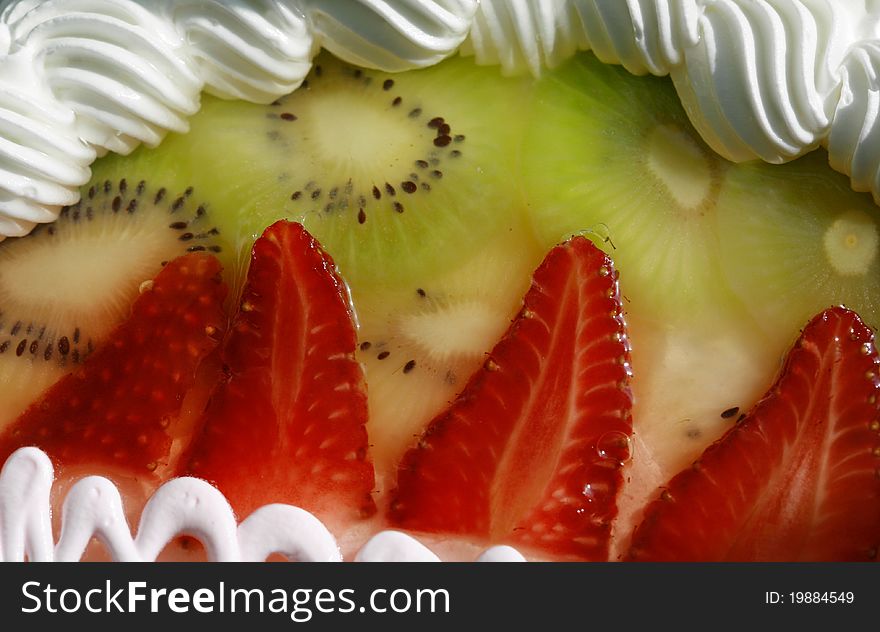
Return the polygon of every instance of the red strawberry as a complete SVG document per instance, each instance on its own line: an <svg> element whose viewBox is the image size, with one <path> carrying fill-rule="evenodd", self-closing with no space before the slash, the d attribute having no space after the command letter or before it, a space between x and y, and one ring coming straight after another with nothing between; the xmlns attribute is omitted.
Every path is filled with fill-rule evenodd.
<svg viewBox="0 0 880 632"><path fill-rule="evenodd" d="M367 457L367 403L362 369L355 358L356 332L347 289L329 257L299 223L281 221L268 228L255 244L240 308L221 353L226 375L215 391L204 415L202 436L196 437L189 472L214 483L227 497L241 517L266 503L277 502L296 504L331 520L362 516L376 511L371 495L374 484L373 468Z"/></svg>
<svg viewBox="0 0 880 632"><path fill-rule="evenodd" d="M778 381L747 417L707 450L693 466L671 479L660 498L648 505L644 521L634 532L629 557L635 560L756 560L773 561L866 560L876 558L880 539L880 380L877 375L880 364L872 333L853 312L833 307L811 320L788 357Z"/></svg>
<svg viewBox="0 0 880 632"><path fill-rule="evenodd" d="M631 431L628 346L612 261L585 238L577 237L553 249L536 272L520 314L457 399L430 424L420 442L403 457L398 476L398 489L391 507L391 520L400 527L430 532L463 534L492 542L512 542L566 558L607 559L611 522L616 516L616 495L622 481L621 466L627 458Z"/></svg>
<svg viewBox="0 0 880 632"><path fill-rule="evenodd" d="M86 464L93 471L101 466L111 466L139 477L150 477L170 454L172 422L179 413L186 393L193 383L199 363L218 343L226 322L222 307L227 290L221 279L219 262L212 256L194 253L179 258L168 264L134 302L131 315L83 365L54 385L13 423L0 438L0 464L18 447L34 445L45 450L60 468Z"/></svg>

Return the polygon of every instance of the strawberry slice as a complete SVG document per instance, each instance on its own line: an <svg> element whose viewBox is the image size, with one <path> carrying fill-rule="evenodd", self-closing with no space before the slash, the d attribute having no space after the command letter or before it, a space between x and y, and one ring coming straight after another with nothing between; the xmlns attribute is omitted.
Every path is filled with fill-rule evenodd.
<svg viewBox="0 0 880 632"><path fill-rule="evenodd" d="M647 507L644 520L633 532L629 560L851 561L876 559L880 537L880 364L871 331L853 312L838 307L822 312L807 325L785 364L777 383L742 421L708 449L694 465L672 478L659 498Z"/></svg>
<svg viewBox="0 0 880 632"><path fill-rule="evenodd" d="M408 529L439 533L456 533L491 542L510 542L564 558L607 559L611 524L617 512L616 495L622 481L622 464L628 459L631 418L629 351L618 292L617 275L609 258L582 236L554 248L536 271L521 312L455 401L432 421L420 442L403 457L398 474L398 488L390 509L391 522Z"/></svg>
<svg viewBox="0 0 880 632"><path fill-rule="evenodd" d="M0 464L18 447L37 446L47 452L59 469L85 464L92 472L108 466L114 474L124 472L140 478L153 479L171 450L173 426L202 359L217 346L226 323L222 305L227 291L220 275L220 263L210 255L193 253L169 262L133 303L131 314L81 366L51 387L14 422L0 438Z"/></svg>
<svg viewBox="0 0 880 632"><path fill-rule="evenodd" d="M196 438L188 472L214 483L226 496L241 517L266 503L281 502L298 505L331 522L363 517L376 511L371 495L375 476L367 454L367 404L363 372L355 358L356 332L347 289L330 258L300 224L281 220L268 228L255 244L239 310L221 353L225 374L204 413L202 435Z"/></svg>

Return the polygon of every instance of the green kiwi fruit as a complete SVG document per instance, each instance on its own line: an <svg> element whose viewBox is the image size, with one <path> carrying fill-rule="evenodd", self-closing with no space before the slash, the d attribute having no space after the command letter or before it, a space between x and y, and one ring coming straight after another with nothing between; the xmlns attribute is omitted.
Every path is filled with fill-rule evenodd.
<svg viewBox="0 0 880 632"><path fill-rule="evenodd" d="M324 54L316 58L312 72L298 90L265 106L204 96L202 110L190 120L190 133L170 136L156 149L142 149L123 162L140 173L174 170L199 190L212 191L212 208L219 224L238 227L239 250L246 252L265 226L282 217L299 221L320 240L352 285L411 285L427 275L454 264L460 253L475 251L494 232L497 218L524 212L513 178L531 80L501 78L495 69L476 67L472 61L456 58L427 69L394 75L352 67Z"/></svg>
<svg viewBox="0 0 880 632"><path fill-rule="evenodd" d="M352 294L359 321L359 358L365 368L370 410L369 433L373 458L380 479L395 472L398 459L420 436L426 424L460 392L472 374L483 364L486 354L502 336L520 307L535 267L539 264L543 254L528 226L520 219L512 217L497 223L497 234L489 238L479 250L461 257L456 264L407 286L381 291L362 292L354 285Z"/></svg>
<svg viewBox="0 0 880 632"><path fill-rule="evenodd" d="M170 189L140 180L96 181L84 188L81 202L62 209L57 222L39 226L29 235L0 242L0 388L5 395L0 403L0 425L11 420L50 384L85 360L126 316L142 284L152 279L166 261L190 251L204 251L221 254L226 245L193 188Z"/></svg>
<svg viewBox="0 0 880 632"><path fill-rule="evenodd" d="M689 122L669 79L632 76L622 68L604 64L587 52L544 76L536 90L535 104L523 151L523 180L536 230L547 246L574 232L585 231L616 260L629 308L651 313L659 319L678 318L688 311L694 316L716 317L718 311L736 308L736 298L725 284L717 254L719 239L715 216L720 188L730 166L707 147Z"/></svg>
<svg viewBox="0 0 880 632"><path fill-rule="evenodd" d="M880 211L869 195L853 192L846 177L831 170L824 150L817 150L793 162L779 166L760 163L739 165L728 175L719 197L720 254L724 270L732 286L770 335L786 345L793 341L798 331L812 316L831 305L843 304L856 311L873 328L880 326Z"/></svg>

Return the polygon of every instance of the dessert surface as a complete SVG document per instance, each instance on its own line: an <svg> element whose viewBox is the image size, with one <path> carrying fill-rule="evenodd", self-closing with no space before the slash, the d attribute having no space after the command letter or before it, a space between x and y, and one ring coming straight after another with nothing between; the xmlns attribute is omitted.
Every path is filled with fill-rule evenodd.
<svg viewBox="0 0 880 632"><path fill-rule="evenodd" d="M824 144L832 167L850 176L853 188L880 195L880 156L877 152L878 119L872 103L877 87L879 10L872 3L790 0L757 4L741 0L642 0L632 3L573 2L510 3L499 0L371 0L345 4L315 0L155 1L18 0L5 3L1 16L3 57L0 73L0 120L7 131L0 213L0 236L17 236L55 218L61 206L77 201L77 188L89 178L88 166L105 151L127 153L140 143L156 145L167 131L185 131L187 118L199 108L199 91L264 103L296 89L310 69L313 56L323 47L350 63L393 71L423 67L461 50L483 64L500 64L504 71L540 73L545 64L553 68L579 50L592 49L603 62L621 64L634 73L670 74L692 122L712 148L731 160L787 161Z"/></svg>
<svg viewBox="0 0 880 632"><path fill-rule="evenodd" d="M157 101L135 97L141 127L124 128L119 90L96 90L115 42L89 45L95 2L65 13L65 3L11 3L3 16L23 34L19 60L36 51L66 93L80 173L58 188L59 220L0 244L0 383L0 461L12 455L0 478L4 559L159 558L263 559L274 553L298 559L431 559L522 559L574 559L830 559L873 559L880 518L876 329L880 307L877 206L835 172L834 121L848 120L841 96L852 73L819 73L773 93L757 66L722 81L705 57L724 53L725 16L739 16L739 35L753 28L788 53L810 49L819 67L847 68L853 49L824 48L797 33L837 33L827 41L871 37L869 7L778 2L763 13L736 2L678 4L636 3L613 14L590 3L553 5L557 13L502 3L374 3L340 14L320 3L246 3L101 3L109 23L135 35L150 25L163 34L125 68L130 85L147 86L157 65L178 70L181 109L163 105L170 124L142 123ZM58 211L18 193L8 199L35 212L11 221L23 234ZM720 95L741 79L753 82L748 117ZM687 88L724 106L710 124L688 100ZM623 33L635 23L660 25L625 54ZM506 77L463 56L438 63L468 36L462 51L519 76ZM822 143L828 146L785 165L730 162L721 156L785 161ZM789 118L751 116L760 110L780 112L773 99L793 105ZM638 77L601 61L621 62L628 70L674 77ZM763 122L761 138L739 124L746 120ZM293 31L306 48L283 46ZM191 42L185 52L157 42ZM272 50L243 44L252 36ZM96 152L111 152L85 171ZM786 27L767 36L763 23Z"/></svg>

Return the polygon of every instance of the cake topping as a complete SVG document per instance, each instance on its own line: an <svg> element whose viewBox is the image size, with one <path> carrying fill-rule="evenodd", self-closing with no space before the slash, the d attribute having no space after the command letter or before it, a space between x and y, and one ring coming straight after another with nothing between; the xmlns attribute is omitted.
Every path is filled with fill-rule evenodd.
<svg viewBox="0 0 880 632"><path fill-rule="evenodd" d="M362 368L355 358L356 338L355 321L346 286L336 271L334 262L300 224L281 220L268 228L255 244L238 314L234 316L221 350L223 373L199 423L191 459L184 471L213 482L225 494L239 515L246 515L261 505L273 502L295 503L319 515L326 522L347 524L375 513L373 467L368 456L366 387Z"/></svg>
<svg viewBox="0 0 880 632"><path fill-rule="evenodd" d="M0 460L4 460L18 448L35 445L46 451L62 469L86 466L96 471L144 480L151 480L168 460L174 436L181 430L176 422L183 414L184 397L193 386L203 358L215 349L226 325L222 307L227 290L219 275L221 265L213 256L202 253L190 253L174 260L161 270L150 289L140 294L131 308L131 315L107 336L107 341L88 360L54 384L20 416L0 432Z"/></svg>
<svg viewBox="0 0 880 632"><path fill-rule="evenodd" d="M342 3L302 0L156 2L146 7L131 0L102 1L65 0L49 3L20 0L7 5L0 17L4 29L0 42L0 124L4 134L0 150L0 237L26 234L37 223L52 221L61 205L73 203L95 156L108 150L126 153L139 143L157 144L167 130L185 131L187 117L198 108L198 92L203 89L221 96L268 102L299 87L319 46L355 64L395 71L433 64L454 51L469 33L462 50L484 64L500 64L505 71L540 73L542 66L555 66L579 49L592 49L602 61L622 64L633 73L671 74L692 121L712 148L732 160L788 161L824 143L832 167L851 176L853 188L880 196L880 122L871 103L878 86L880 8L864 3L792 0L770 4L733 0L519 3L466 0L379 0ZM439 135L438 147L455 140L453 136Z"/></svg>
<svg viewBox="0 0 880 632"><path fill-rule="evenodd" d="M613 521L617 513L617 493L623 482L622 467L630 459L631 409L629 353L615 271L609 258L584 237L579 236L551 250L535 274L520 313L457 398L429 424L417 444L401 459L396 490L390 509L391 522L409 530L456 534L483 542L515 542L554 557L607 560Z"/></svg>
<svg viewBox="0 0 880 632"><path fill-rule="evenodd" d="M156 145L168 131L186 131L186 118L198 109L201 89L223 97L266 103L294 90L302 82L320 45L363 65L399 70L432 64L453 51L464 38L476 5L475 0L446 0L426 3L415 0L379 0L358 3L194 0L142 3L131 0L63 0L52 2L21 0L7 4L0 16L0 137L0 237L24 235L37 223L53 221L60 206L76 202L76 188L88 180L88 165L107 150L125 154L141 143Z"/></svg>
<svg viewBox="0 0 880 632"><path fill-rule="evenodd" d="M872 331L852 311L833 307L813 318L789 354L779 379L752 410L694 463L672 479L645 512L644 522L633 533L630 559L653 561L864 561L877 559L880 531L880 439L875 424L880 414L877 397L880 386L877 369L880 364Z"/></svg>
<svg viewBox="0 0 880 632"><path fill-rule="evenodd" d="M710 320L710 313L701 306L716 303L716 307L733 307L724 321L711 318L722 337L729 344L736 336L727 336L733 323L768 306L788 313L787 317L755 319L754 326L782 332L772 338L787 344L796 328L780 325L794 319L798 327L805 321L801 319L800 303L790 297L791 292L802 294L803 284L788 283L796 274L808 273L816 280L810 301L820 301L821 307L845 302L849 307L858 309L869 323L875 322L876 311L872 280L876 278L877 220L879 217L869 197L851 192L842 175L831 174L825 164L826 152L819 151L789 165L771 166L762 164L731 165L715 157L691 128L686 115L681 111L672 82L646 78L634 79L622 69L600 64L594 55L582 55L559 72L547 73L547 79L531 89L529 80L505 80L512 87L519 85L529 89L518 93L532 98L482 101L486 83L501 79L493 68L480 71L489 79L482 82L467 79L479 75L453 70L448 82L436 80L442 76L437 69L391 76L329 60L329 55L316 61L307 89L255 106L238 100L224 101L205 96L203 114L213 110L216 118L200 116L191 120L193 132L172 137L158 151L139 151L132 159L110 157L96 166L98 177L81 189L82 203L67 208L66 214L74 223L89 223L98 208L97 201L104 194L104 213L120 218L138 218L149 206L166 208L176 217L161 220L161 213L155 217L161 220L155 232L168 238L176 249L203 250L213 247L216 236L225 241L220 256L226 259L247 247L253 237L269 222L269 212L300 218L308 227L311 224L324 229L331 252L347 255L346 280L363 293L372 293L392 279L416 318L401 319L400 324L418 324L418 327L393 329L390 324L369 331L369 337L353 340L351 318L331 319L343 326L335 338L345 346L338 354L331 351L314 361L318 368L342 358L346 365L356 365L354 354L358 349L359 359L395 373L399 388L420 396L412 384L431 375L437 382L458 390L455 384L472 373L464 368L453 368L450 361L453 355L479 362L480 354L491 347L486 338L495 340L496 318L503 318L505 308L479 310L484 326L477 325L473 331L461 331L452 345L448 340L440 340L432 334L451 325L436 315L422 319L423 309L445 306L449 315L470 323L475 310L449 308L469 305L468 301L450 302L451 293L437 280L446 279L435 266L460 257L468 244L444 236L438 243L445 244L447 249L401 248L411 242L418 245L424 233L436 235L441 222L419 207L425 200L444 202L444 194L464 189L456 169L467 169L475 158L480 159L480 144L498 139L485 128L470 122L470 117L457 110L459 93L449 86L457 82L466 84L465 90L481 115L495 119L504 132L499 137L510 142L510 147L520 147L516 126L504 125L497 106L486 108L483 103L515 102L517 111L534 113L528 118L531 147L547 147L537 137L550 139L549 151L529 151L528 144L523 149L528 167L515 172L528 181L528 199L522 203L528 208L523 219L543 234L538 237L545 246L557 242L561 234L583 231L619 260L630 294L624 302L637 319L646 315L646 291L661 309L651 314L672 332L683 323L664 319L664 315L680 316L687 312L688 346L673 343L671 351L700 356L700 374L720 383L718 390L724 396L715 400L703 393L694 398L696 405L707 409L712 424L702 424L695 416L669 422L681 430L677 436L693 438L692 446L704 447L715 429L725 429L738 422L736 413L718 415L734 403L747 406L754 398L732 386L741 372L763 388L767 383L759 373L767 367L761 361L740 372L724 369L722 380L716 367L732 364L730 355L720 345L710 354L703 350L693 352L693 339L706 334L694 322ZM550 467L528 467L534 451L553 451L558 428L541 437L548 440L532 444L521 438L535 431L527 422L513 433L501 462L492 466L498 471L489 486L490 508L493 512L489 526L490 539L514 529L532 547L538 539L543 547L555 539L563 541L558 548L598 542L601 547L607 544L602 531L599 535L587 533L583 537L558 537L575 522L565 512L577 502L585 502L586 510L604 508L602 480L574 485L567 496ZM65 469L69 452L60 458L52 441L57 433L75 438L70 443L82 447L82 441L78 442L79 431L108 430L105 445L87 445L81 453L98 456L94 460L99 466L108 465L105 458L107 450L117 462L124 451L116 450L118 442L112 436L122 430L137 430L143 413L138 404L126 408L126 402L105 401L103 384L112 383L116 377L108 366L146 361L152 372L161 364L162 352L147 344L144 354L111 337L104 349L115 347L119 352L110 364L91 362L90 369L77 372L100 377L97 388L90 382L82 393L68 387L57 400L69 400L76 409L85 397L91 408L99 412L107 428L83 425L81 418L65 418L54 413L50 424L33 416L40 423L26 428L13 424L18 439L33 444L48 440L46 448L63 468L62 487L70 483L75 474ZM220 362L225 362L220 394L253 366L253 362L234 362L249 355L265 366L265 350L283 343L327 335L322 326L312 327L301 336L276 326L268 328L273 332L270 345L265 341L266 324L280 316L286 325L294 322L318 322L318 318L293 314L299 310L290 304L282 305L271 289L278 284L279 279L261 284L258 291L241 302L235 330L220 348L237 347L242 353L227 353L222 360L219 353L209 355L202 364L216 378L221 373ZM362 87L376 99L378 113L392 112L393 126L389 120L381 129L371 124L370 134L334 134L332 120L344 118L343 108L315 108L336 112L331 120L331 125L320 135L311 118L308 98L327 88L332 77L331 66L342 66L346 85ZM310 137L321 136L323 143L319 154L343 161L354 153L360 163L370 163L381 152L383 169L386 161L395 161L399 152L386 153L385 138L396 138L396 132L406 129L427 141L416 156L400 152L404 159L392 174L376 178L349 173L328 178L328 169L317 168L314 175L308 175L287 159L295 155L299 160L311 154L299 151L299 137L305 131ZM77 362L91 350L91 337L79 325L48 342L49 331L23 320L11 319L7 324L9 340L0 340L0 353L8 364L27 359L32 364L65 357ZM516 242L511 231L515 231L520 204L492 204L493 213L504 218L504 226L491 213L486 213L485 204L476 204L476 213L468 211L462 205L445 202L442 206L455 208L441 211L444 219L456 219L456 213L468 218L461 234L479 244L484 254L490 255L495 232L510 232L507 246L499 252L502 261L530 259L530 248L512 255L510 244ZM81 147L91 147L81 141L114 133L107 113L114 115L126 107L122 101L101 112L88 111L93 86L82 78L94 69L77 66L87 55L74 54L72 63L44 66L66 80L52 86L71 85L70 100L84 107L82 115L72 124ZM634 449L627 429L610 430L596 436L578 463L589 463L595 457L609 462L623 462L633 449L638 450L639 442L649 436L641 430ZM385 515L386 491L394 483L383 479L390 463L396 469L395 455L402 454L401 445L386 450L380 462L378 445L390 446L381 433L370 429L371 456L380 468L377 471L378 485L373 494L381 510L370 526L364 526L363 538L367 530L374 530ZM472 170L473 192L481 196L499 183L514 192L513 198L521 191L516 178L512 178L495 160L477 162L479 166ZM164 476L171 475L164 465L179 455L181 441L200 434L189 425L171 440L177 442L177 451L145 462L138 456L130 460L147 472L140 482L143 493L158 485ZM430 230L410 238L389 238L374 250L364 251L363 244L371 240L351 241L350 237L370 235L387 219L388 225L402 228L415 219L430 222ZM150 97L140 100L140 120L132 123L132 130L139 129L138 137L121 134L116 137L124 151L139 140L153 142L149 135L161 136L164 130L150 122L158 111ZM201 497L198 490L181 487L182 491L161 495L184 514L201 503L212 507L227 507L210 489ZM270 387L249 389L240 402L252 403L258 393L271 393L274 398L279 389L270 382L278 375L284 384L301 384L287 362L273 362L269 374ZM243 415L226 424L216 435L228 439L212 457L222 475L230 462L229 439L253 428L242 422ZM288 468L290 454L287 452L282 460L286 471L301 467L311 482L318 482L325 471L335 480L346 480L338 473L339 460L327 467L310 457ZM200 180L178 187L180 179L173 174L162 178L163 188L150 189L155 165L165 162L167 171L183 172L186 179L211 172L214 186L206 188ZM77 27L76 10L59 17L57 24L46 31L54 42L65 40L52 51L67 51L68 39L77 40L77 46L92 51L85 39L64 36L65 20ZM154 310L163 311L155 296L164 288L162 277L144 281L140 274L131 288L139 290L138 306L152 302ZM707 41L704 32L696 29L697 36L690 48L653 55L652 59L678 60L670 68L673 73L685 63L690 52ZM362 439L359 449L349 449L344 460L369 462L363 436L363 415L354 414L355 432L346 432L346 436ZM308 433L319 452L338 444L338 436L323 433L326 424L309 423ZM489 382L500 381L506 372L504 358L492 356L477 374ZM15 248L37 243L42 234L53 236L63 229L61 224L47 226L35 236L10 241L5 246L13 254ZM135 432L132 442L146 446L144 452L153 454L155 446L165 440L161 432L151 439L150 432ZM203 542L213 557L233 558L237 553L224 544L224 552L218 554L219 545L210 534L202 532ZM323 414L343 398L321 394L307 412ZM98 519L114 519L117 505L101 507L84 504L85 513ZM179 400L181 394L163 387L161 372L158 380L150 376L159 386L146 392L153 398ZM795 257L772 245L779 230L797 243ZM172 6L139 4L131 10L135 15L144 5L156 10L156 16L175 13L177 8L185 10L189 2ZM215 342L223 336L221 322L209 323L196 332ZM638 94L623 87L621 78L651 87L644 99L628 96ZM542 308L526 307L516 321L534 324L542 316ZM281 424L270 418L270 436L285 436L290 416L281 414ZM545 515L537 516L538 507L529 501L537 497L541 481L548 479L553 497L542 495L540 509ZM404 409L404 397L390 397L390 404L412 418L411 428L420 433L422 424ZM259 89L259 85L272 85L259 76L240 76L242 89ZM641 19L659 5L627 3L626 8L631 17L640 11ZM263 196L259 188L270 182L283 194L278 204ZM196 422L207 398L206 394L197 402L184 403L184 408L195 412L187 422ZM138 511L143 498L122 489L129 512ZM208 217L223 228L222 234L197 230L198 224ZM751 290L749 281L750 270L742 260L754 261L762 280ZM617 278L610 264L601 265L596 272L597 279L607 282ZM401 314L397 304L387 299L388 292L378 299L384 302L382 314ZM234 262L227 278L235 288L245 274ZM565 376L565 363L558 362L558 352L548 368L555 377ZM352 388L351 383L332 389L334 394L344 391L364 400L362 388ZM573 160L564 156L573 146L588 147L585 157ZM125 381L116 384L116 391L141 391L143 384ZM634 339L655 346L660 336L639 337L647 329L634 329ZM731 15L739 7L750 16L757 8L753 4L728 3ZM436 84L439 92L450 95L449 102L427 95L427 85ZM163 415L157 426L166 430L175 423L174 406L170 415ZM756 215L762 217L771 225L762 230L748 230ZM308 257L311 248L295 248L279 257ZM235 533L235 520L219 520L225 537ZM206 155L226 146L231 151L221 152L229 158L218 163ZM665 374L668 382L677 381L669 376L669 364L662 362L663 371L640 371L642 375ZM672 414L683 408L672 402L672 406L651 406L652 410ZM364 505L358 501L344 500L340 504L346 511L356 511ZM166 540L160 534L147 549L157 555ZM565 232L552 220L558 211L564 220L574 222ZM249 160L250 155L266 153L268 168ZM252 509L255 505L277 499L276 487L266 499L251 503L242 513ZM300 293L288 281L279 282L287 288L286 298L296 297ZM218 380L199 380L190 392L207 392L204 382L209 381L211 386ZM746 235L765 247L743 247L741 236ZM450 351L446 356L426 350L421 343L428 341L442 351ZM792 122L790 136L800 141L807 137ZM672 387L673 396L685 396L693 386ZM516 470L534 471L533 479L522 486L522 477ZM631 49L620 57L629 67L637 56ZM163 517L162 526L177 524L175 515L154 514ZM191 26L187 33L218 26L210 20L201 26ZM187 24L200 24L203 13L194 10ZM240 69L237 57L221 64L225 69ZM626 341L622 330L612 336L611 344L618 345ZM15 48L11 31L9 37L0 37L0 45ZM468 60L455 60L446 66L450 68L466 68ZM427 264L422 250L441 254L434 261ZM540 99L552 85L561 97ZM106 422L125 416L126 425L110 427ZM874 347L866 343L859 348L865 356L871 356ZM610 529L609 520L598 518L593 526ZM163 255L165 274L176 269L177 261L169 264ZM196 517L186 524L198 532L202 523ZM189 55L186 68L198 68L199 60ZM609 81L596 83L579 80L586 77L603 77ZM309 441L296 442L296 452L309 449ZM408 430L404 435L412 446L419 437ZM370 488L359 485L357 498L364 499ZM44 410L59 412L48 399L42 401ZM627 369L626 352L618 355L619 366ZM43 5L22 3L30 12L37 12ZM229 168L235 161L251 165L245 169ZM867 369L863 374L870 380L876 377L876 369ZM228 142L237 135L256 142ZM256 188L245 176L258 173ZM198 472L219 485L219 476ZM44 286L50 288L62 275L56 274ZM272 520L254 522L256 532ZM66 249L52 249L59 259L66 255ZM295 276L297 283L308 276L300 269ZM605 288L607 298L614 298L616 288ZM770 300L761 300L761 291L772 291ZM367 115L359 118L374 123L381 118ZM784 12L789 5L773 4L774 10ZM135 74L149 76L150 68L140 68ZM373 275L376 286L364 285L364 280ZM766 176L770 186L762 187L755 184ZM370 391L377 390L379 380L370 380ZM567 101L576 107L568 113L562 105ZM396 538L403 548L411 546L405 538ZM692 283L702 278L710 282L705 287ZM174 99L161 105L171 113ZM240 500L232 497L239 493L226 492L237 507ZM565 138L554 146L551 139L564 134ZM193 356L196 350L185 344L183 350ZM402 136L395 144L406 148L407 142ZM614 224L626 222L630 234ZM724 7L719 3L707 4L704 13L708 15L710 6ZM793 108L798 117L810 110ZM98 494L114 495L107 489L98 488ZM516 396L505 396L504 403L515 402ZM633 249L634 236L644 247ZM254 462L252 454L236 460ZM239 4L213 7L224 11ZM28 281L22 274L14 275L17 281ZM426 90L412 90L421 81ZM256 115L248 119L240 114L246 111ZM86 1L75 5L80 8L92 6ZM620 391L625 387L625 380L615 384ZM496 143L496 150L504 155L503 145ZM578 5L579 10L588 12L588 4ZM230 236L233 239L233 248L225 248ZM340 244L349 241L350 254ZM810 5L816 12L821 13L821 5ZM655 208L653 202L662 198L664 203ZM351 138L358 136L359 144L351 145ZM310 511L314 507L308 501L302 503ZM287 547L279 533L279 547ZM580 91L591 93L585 102ZM222 222L231 219L232 231ZM337 230L345 219L346 231ZM578 103L596 105L588 110ZM645 283L646 278L656 278L656 283ZM371 416L376 398L371 395ZM878 423L871 420L868 425L873 430ZM591 223L583 220L596 212ZM239 406L247 415L252 408ZM211 90L225 94L222 86ZM329 237L336 231L343 239ZM373 424L380 429L387 420ZM269 4L260 4L261 9L268 11ZM350 121L356 131L359 120ZM652 479L639 478L647 486ZM799 172L817 177L798 177ZM535 196L536 185L544 192ZM332 264L318 266L330 271ZM518 521L531 507L534 511ZM79 546L72 539L72 552ZM395 133L384 134L384 126ZM707 289L705 295L693 288ZM251 266L257 273L263 266ZM335 280L336 286L343 287L340 279ZM645 419L645 411L639 413L640 420ZM831 301L840 291L842 298ZM611 14L603 5L602 14ZM593 27L584 24L584 33ZM120 18L114 13L109 22ZM314 438L316 428L320 428L319 436ZM272 441L265 441L264 445L274 446ZM812 120L821 122L818 113ZM34 27L30 32L36 33L40 27ZM765 119L753 117L760 124ZM290 399L285 391L280 397ZM594 42L593 46L598 51L601 47ZM653 62L647 66L661 68ZM532 421L530 414L521 416ZM491 3L482 5L488 11ZM780 184L771 181L778 176ZM121 39L110 43L118 46ZM281 354L291 360L290 353ZM541 37L550 37L549 30ZM32 209L35 218L39 209ZM718 227L733 225L734 229ZM300 4L285 4L289 8ZM349 256L353 252L361 259ZM343 299L343 311L348 307ZM558 207L554 201L563 200Z"/></svg>
<svg viewBox="0 0 880 632"><path fill-rule="evenodd" d="M0 87L8 142L6 195L0 201L0 235L24 235L37 222L51 221L58 206L76 201L75 188L87 178L87 165L103 150L129 152L138 142L157 143L166 130L185 130L185 118L197 109L200 88L225 96L266 102L299 86L319 45L358 64L395 70L434 63L454 50L466 34L477 5L469 0L423 3L405 0L340 5L315 1L298 4L279 2L229 4L208 0L157 4L149 10L128 0L109 3L69 2L41 3L23 0L7 6L0 19L8 27ZM814 5L795 0L776 6L694 0L681 3L641 0L635 3L522 5L488 0L480 5L463 52L473 52L480 63L500 63L508 72L526 68L537 74L543 64L554 65L578 49L592 48L602 60L622 64L635 73L671 74L695 124L713 148L732 159L788 160L826 141L833 167L852 175L854 188L877 192L880 157L863 138L875 124L867 104L873 88L878 47L870 41L878 19L876 10L843 3ZM769 55L773 63L756 63Z"/></svg>
<svg viewBox="0 0 880 632"><path fill-rule="evenodd" d="M823 144L829 148L831 166L851 176L854 189L871 192L880 200L880 122L873 104L878 88L880 10L874 3L791 0L757 3L746 0L643 0L608 3L595 0L528 5L497 0L482 1L463 51L473 53L479 63L500 63L507 72L530 71L537 74L543 65L554 67L578 49L592 49L603 62L621 64L635 74L671 75L689 116L706 141L723 156L736 161L760 159L776 163L792 159Z"/></svg>
<svg viewBox="0 0 880 632"><path fill-rule="evenodd" d="M174 479L158 489L147 503L134 535L124 515L119 491L108 479L95 476L83 478L70 489L64 500L60 534L56 544L51 533L50 495L53 479L53 467L47 456L37 448L23 448L8 458L0 474L0 561L78 561L93 536L99 538L111 558L118 561L153 561L175 536L185 533L196 536L206 547L208 559L214 561L262 561L275 553L291 560L313 562L343 560L337 540L318 519L305 510L288 505L274 504L260 507L238 524L228 503L216 489L204 481L189 477ZM375 535L361 547L354 559L358 561L437 561L437 556L413 538L399 532L385 531ZM477 561L523 561L523 556L510 546L494 546L476 557Z"/></svg>

